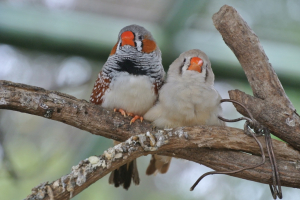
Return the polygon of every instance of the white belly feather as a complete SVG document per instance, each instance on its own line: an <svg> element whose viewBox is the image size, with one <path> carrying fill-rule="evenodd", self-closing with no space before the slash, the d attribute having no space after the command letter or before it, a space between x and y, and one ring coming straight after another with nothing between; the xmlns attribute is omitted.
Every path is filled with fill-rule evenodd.
<svg viewBox="0 0 300 200"><path fill-rule="evenodd" d="M218 119L218 115L220 115L222 111L220 104L220 100L221 98L217 91L210 87L203 87L194 83L194 85L177 82L173 82L172 84L166 83L162 88L159 93L160 97L158 103L152 108L148 111L144 117L147 120L152 121L155 126L159 128L171 128L184 126L207 125L218 125L223 127L224 123Z"/></svg>
<svg viewBox="0 0 300 200"><path fill-rule="evenodd" d="M104 99L102 106L109 108L119 108L123 109L127 112L142 116L152 107L157 97L154 91L154 89L149 77L145 76L137 76L126 74L125 73L113 79L110 85L110 89L105 92Z"/></svg>

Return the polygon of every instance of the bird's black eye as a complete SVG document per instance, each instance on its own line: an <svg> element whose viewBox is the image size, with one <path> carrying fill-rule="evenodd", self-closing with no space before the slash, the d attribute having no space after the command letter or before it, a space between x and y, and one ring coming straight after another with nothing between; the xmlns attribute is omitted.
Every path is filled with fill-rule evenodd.
<svg viewBox="0 0 300 200"><path fill-rule="evenodd" d="M141 41L143 38L141 35L137 37L139 38L138 39Z"/></svg>
<svg viewBox="0 0 300 200"><path fill-rule="evenodd" d="M183 62L185 63L186 62L186 58L184 58Z"/></svg>

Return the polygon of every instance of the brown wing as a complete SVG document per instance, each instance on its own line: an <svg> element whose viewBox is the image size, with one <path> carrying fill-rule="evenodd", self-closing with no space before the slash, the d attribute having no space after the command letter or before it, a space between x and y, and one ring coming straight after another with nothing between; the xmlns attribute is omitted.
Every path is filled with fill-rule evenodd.
<svg viewBox="0 0 300 200"><path fill-rule="evenodd" d="M98 75L98 78L95 83L94 86L90 99L90 102L96 104L101 105L104 99L103 98L103 97L105 93L109 87L111 80L110 81L109 77L103 75L103 74L102 70Z"/></svg>

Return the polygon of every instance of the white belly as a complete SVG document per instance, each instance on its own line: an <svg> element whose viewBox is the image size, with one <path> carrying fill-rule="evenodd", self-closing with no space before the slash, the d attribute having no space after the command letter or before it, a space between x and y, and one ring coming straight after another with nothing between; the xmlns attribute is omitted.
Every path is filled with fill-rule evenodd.
<svg viewBox="0 0 300 200"><path fill-rule="evenodd" d="M127 112L142 116L152 107L157 97L154 91L154 89L149 77L145 76L136 76L127 74L123 74L113 79L110 85L110 89L106 92L104 96L104 100L102 104L103 107L112 108L123 109Z"/></svg>

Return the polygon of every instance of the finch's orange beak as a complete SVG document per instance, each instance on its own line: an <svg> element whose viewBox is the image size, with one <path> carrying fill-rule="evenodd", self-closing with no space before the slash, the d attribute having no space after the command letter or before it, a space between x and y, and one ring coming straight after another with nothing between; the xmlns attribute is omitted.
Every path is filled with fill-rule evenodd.
<svg viewBox="0 0 300 200"><path fill-rule="evenodd" d="M130 31L126 31L121 34L121 38L122 42L121 41L121 46L127 45L131 45L131 46L135 47L134 38L134 34Z"/></svg>
<svg viewBox="0 0 300 200"><path fill-rule="evenodd" d="M190 65L187 70L193 70L198 72L201 73L202 71L203 60L202 59L197 57L193 57L192 59L191 57Z"/></svg>

